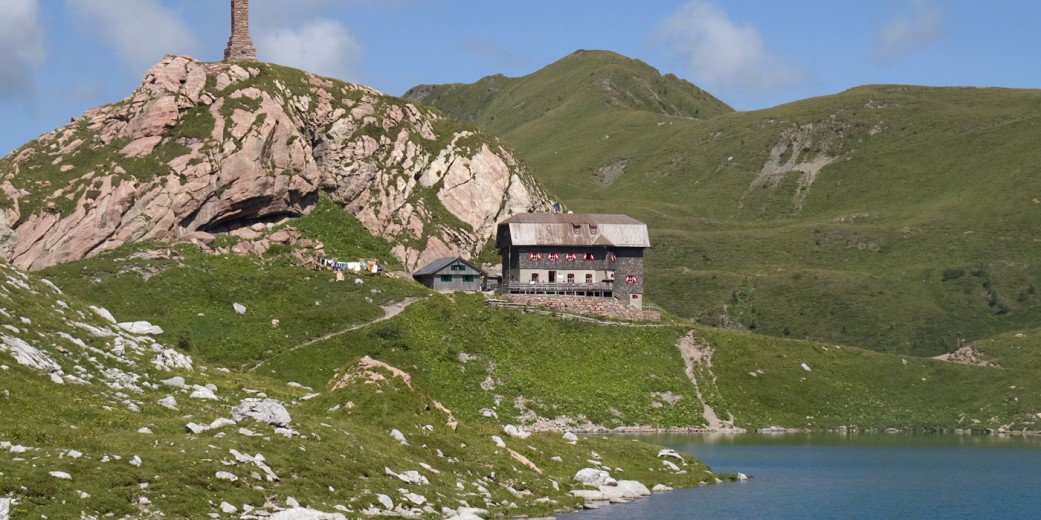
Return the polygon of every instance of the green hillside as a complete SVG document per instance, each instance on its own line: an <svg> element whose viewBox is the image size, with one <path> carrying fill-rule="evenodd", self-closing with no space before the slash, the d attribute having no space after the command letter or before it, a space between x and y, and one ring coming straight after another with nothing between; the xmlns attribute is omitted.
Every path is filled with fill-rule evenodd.
<svg viewBox="0 0 1041 520"><path fill-rule="evenodd" d="M963 364L703 326L669 316L663 325L598 324L487 306L481 295L434 294L407 279L361 275L338 283L333 273L305 269L289 247L259 258L205 252L190 243L174 246L140 243L42 272L53 284L0 264L0 411L19 420L0 424L0 496L16 498L14 513L55 518L164 515L172 518L229 517L228 506L272 512L292 506L290 498L312 508L368 518L390 512L386 499L415 517L442 518L466 503L487 510L489 515L540 515L580 506L573 475L591 464L649 485L692 486L717 479L700 463L685 457L678 472L659 461L657 446L584 434L574 445L561 436L560 430L710 426L712 415L737 428L883 429L1037 431L1041 416L1041 385L1037 378L1040 327L973 341L961 349ZM291 223L310 240L322 240L335 256L385 254L388 244L365 234L357 221L324 199L313 213ZM288 431L246 418L227 422L238 402L259 396L283 402L292 419ZM90 305L101 305L123 320L146 320L164 329L152 339L126 333ZM11 351L23 342L33 347L31 358L55 364L48 372L26 366L26 351ZM525 439L509 437L507 424L550 430ZM190 367L165 367L158 361L188 354ZM214 388L215 400L191 397L203 384ZM397 475L416 470L428 483L405 482ZM381 321L381 314L397 305L406 309ZM947 273L948 282L977 277ZM251 460L261 456L275 477ZM184 388L168 382L173 375L185 378ZM192 424L211 428L193 434Z"/></svg>
<svg viewBox="0 0 1041 520"><path fill-rule="evenodd" d="M778 338L672 320L661 326L596 325L507 309L489 308L481 295L436 295L405 279L364 277L362 285L334 282L331 273L313 273L277 260L259 264L252 260L192 253L189 246L180 246L178 262L140 260L138 254L128 249L44 272L72 294L112 309L122 319L151 321L166 330L159 340L176 345L188 334L187 351L200 362L231 369L230 375L274 387L291 383L315 389L329 388L367 356L408 372L411 384L448 408L463 423L522 424L556 428L681 427L710 425L701 400L706 400L720 418L740 428L886 429L1038 430L1041 410L1041 383L1037 381L1039 328L968 342L975 366L826 343ZM363 395L351 399L362 413L398 414L402 411ZM381 302L415 299L399 316L372 323ZM299 276L299 285L267 293L263 303L250 299L258 275L272 287L283 287L289 277ZM682 339L687 335L703 361L693 366L697 387L686 376ZM247 302L247 314L235 315L230 302ZM268 323L271 316L281 318L278 328Z"/></svg>
<svg viewBox="0 0 1041 520"><path fill-rule="evenodd" d="M396 348L367 350L377 362L362 359L355 343L330 365L298 347L310 339L372 324L379 304L407 296L434 297L412 281L365 276L362 284L335 282L331 273L315 273L277 257L264 260L204 254L187 245L168 250L141 243L97 258L65 265L47 274L69 289L0 264L0 414L0 498L13 499L12 518L238 518L245 513L266 517L300 504L313 511L284 514L296 517L316 517L316 511L342 511L348 519L399 515L414 518L449 518L471 507L485 516L540 516L581 506L574 475L582 468L602 465L620 478L680 488L715 482L717 477L687 455L675 461L683 470L672 470L657 457L660 448L645 443L583 435L570 442L559 431L514 438L505 427L513 417L486 417L473 410L455 388L445 389L417 365L432 352L419 345L404 357L395 354ZM284 425L236 416L235 410L249 399L277 401L288 415ZM268 369L251 370L257 361L290 360L311 371L303 383ZM151 320L165 329L153 337L134 334L109 319ZM412 321L399 317L386 323L406 329ZM232 311L232 302L247 302L243 315ZM278 327L268 321L271 315L281 317Z"/></svg>
<svg viewBox="0 0 1041 520"><path fill-rule="evenodd" d="M1035 263L1041 235L1041 149L1036 129L1041 120L1041 91L967 88L935 88L876 85L754 112L735 113L716 105L699 113L649 108L646 103L611 103L587 86L590 71L603 70L651 81L662 76L642 64L607 52L578 53L527 77L512 80L491 78L471 86L428 87L411 93L451 115L475 122L517 149L541 181L574 211L623 212L649 223L652 235L648 297L668 310L706 323L761 333L857 345L877 350L930 356L954 349L959 337L967 341L1041 324L1041 271ZM543 100L537 111L515 112L531 100ZM574 93L556 99L554 92Z"/></svg>

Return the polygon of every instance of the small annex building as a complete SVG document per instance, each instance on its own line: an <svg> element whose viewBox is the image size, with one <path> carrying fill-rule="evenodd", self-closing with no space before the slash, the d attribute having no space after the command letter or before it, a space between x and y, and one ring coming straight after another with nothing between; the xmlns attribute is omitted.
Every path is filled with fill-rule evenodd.
<svg viewBox="0 0 1041 520"><path fill-rule="evenodd" d="M510 294L547 294L617 298L635 308L642 309L644 289L644 252L650 245L647 225L626 215L605 214L527 213L514 216L498 224L496 244L502 258L503 282L500 292Z"/></svg>
<svg viewBox="0 0 1041 520"><path fill-rule="evenodd" d="M413 273L413 278L420 283L434 290L445 292L481 292L487 273L462 257L457 256L437 259Z"/></svg>

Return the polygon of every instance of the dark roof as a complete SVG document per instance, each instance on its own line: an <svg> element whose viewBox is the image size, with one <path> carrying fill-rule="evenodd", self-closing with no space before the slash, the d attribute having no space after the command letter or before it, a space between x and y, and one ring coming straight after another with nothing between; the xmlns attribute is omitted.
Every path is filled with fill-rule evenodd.
<svg viewBox="0 0 1041 520"><path fill-rule="evenodd" d="M497 238L497 245L502 248L508 244L514 246L606 246L644 248L651 247L646 224L625 215L612 214L525 213L516 215L500 223ZM596 227L596 234L591 231L591 227ZM505 227L509 234L503 233Z"/></svg>
<svg viewBox="0 0 1041 520"><path fill-rule="evenodd" d="M452 264L459 262L466 264L483 275L486 275L487 273L472 263L459 256L447 257L437 259L418 270L413 273L413 277L433 275Z"/></svg>

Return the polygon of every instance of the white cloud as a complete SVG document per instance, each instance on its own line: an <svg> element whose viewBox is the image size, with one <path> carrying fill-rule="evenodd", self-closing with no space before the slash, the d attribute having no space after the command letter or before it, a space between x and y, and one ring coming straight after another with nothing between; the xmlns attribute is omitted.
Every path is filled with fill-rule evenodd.
<svg viewBox="0 0 1041 520"><path fill-rule="evenodd" d="M43 33L38 19L39 9L38 0L0 0L0 98L22 96L31 93L36 84L36 72L46 59L46 50L44 44Z"/></svg>
<svg viewBox="0 0 1041 520"><path fill-rule="evenodd" d="M891 60L944 38L946 34L941 11L926 0L910 0L908 4L909 12L900 13L878 27L876 34L876 55L883 60Z"/></svg>
<svg viewBox="0 0 1041 520"><path fill-rule="evenodd" d="M254 32L253 36L257 47L259 59L301 69L313 73L346 81L357 81L362 55L362 48L343 24L333 20L316 18L294 29L284 28Z"/></svg>
<svg viewBox="0 0 1041 520"><path fill-rule="evenodd" d="M753 26L735 24L725 11L704 0L696 0L686 4L659 26L657 38L667 45L682 61L688 75L703 87L715 89L734 89L751 93L767 91L791 85L804 80L809 76L808 71L788 64L782 59L768 52L758 31Z"/></svg>
<svg viewBox="0 0 1041 520"><path fill-rule="evenodd" d="M164 6L157 0L66 0L76 13L87 30L96 34L112 47L118 57L137 74L142 73L161 59L165 54L191 54L197 47L197 39L180 15Z"/></svg>

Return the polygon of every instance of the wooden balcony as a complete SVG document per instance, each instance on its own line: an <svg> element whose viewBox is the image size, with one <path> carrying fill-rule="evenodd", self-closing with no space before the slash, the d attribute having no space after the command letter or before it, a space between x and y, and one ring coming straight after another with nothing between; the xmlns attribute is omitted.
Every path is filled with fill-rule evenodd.
<svg viewBox="0 0 1041 520"><path fill-rule="evenodd" d="M512 294L535 294L558 295L599 296L610 296L613 292L613 283L593 283L589 284L583 283L522 283L514 282L505 285L500 288L500 292Z"/></svg>

